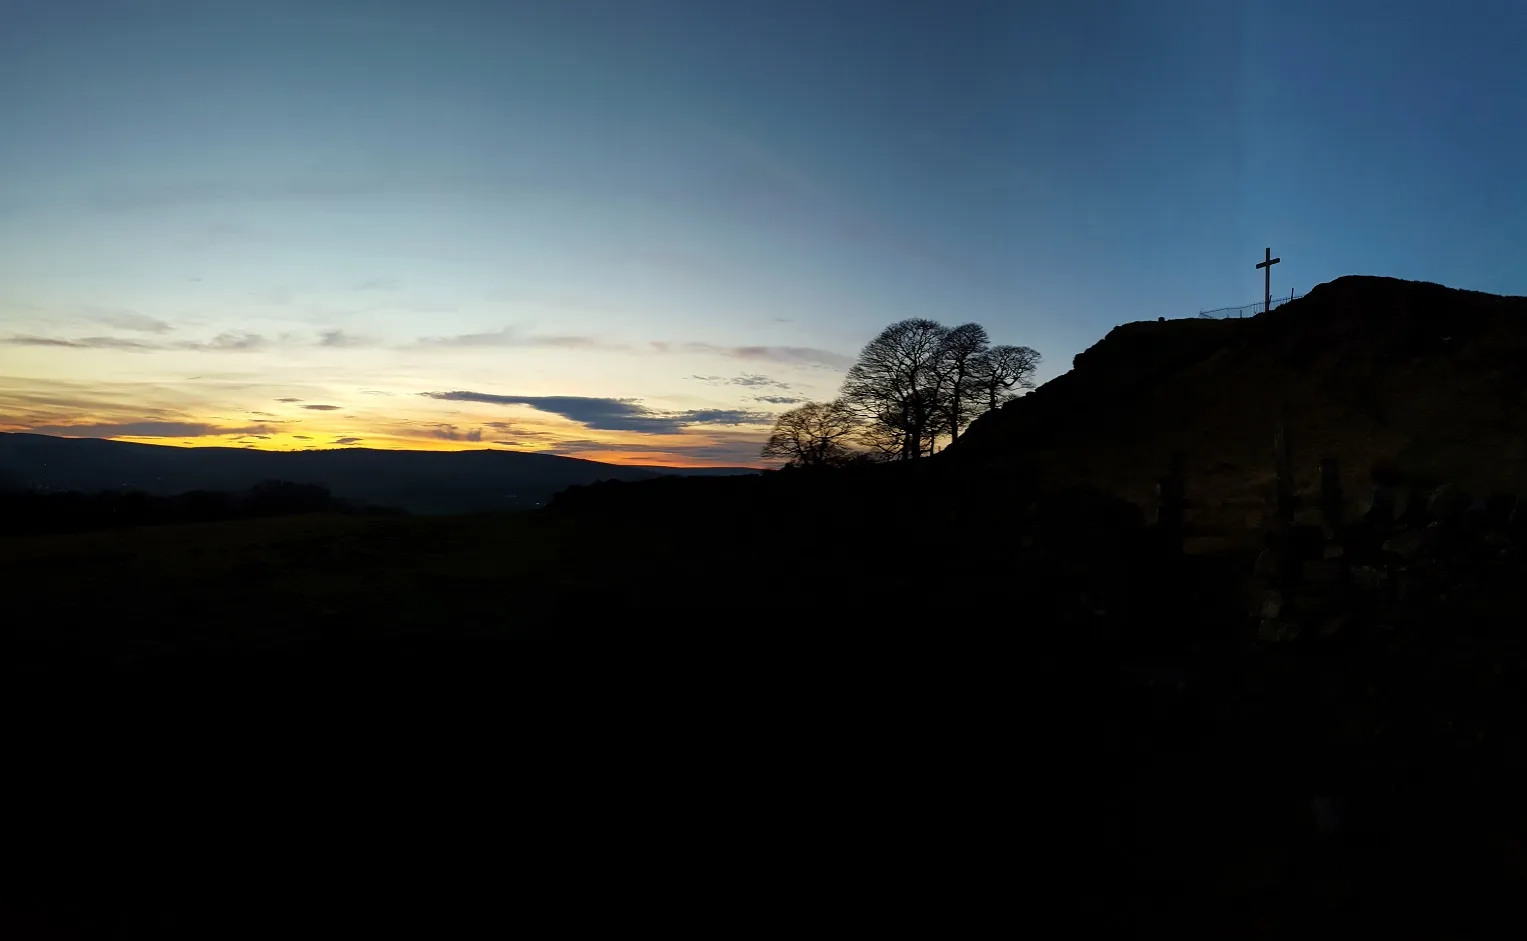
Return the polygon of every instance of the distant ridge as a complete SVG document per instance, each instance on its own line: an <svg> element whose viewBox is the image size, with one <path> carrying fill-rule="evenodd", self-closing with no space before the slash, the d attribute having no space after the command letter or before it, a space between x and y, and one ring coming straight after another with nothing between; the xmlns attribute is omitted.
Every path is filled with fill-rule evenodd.
<svg viewBox="0 0 1527 941"><path fill-rule="evenodd" d="M655 466L632 467L553 455L484 449L468 451L412 451L354 448L282 452L220 447L190 448L95 439L74 439L24 433L0 433L0 484L55 491L139 490L159 496L195 491L243 491L268 478L323 485L338 498L362 504L403 508L414 513L452 513L535 508L569 486L612 480L636 481L674 474L733 474L757 472L748 468L678 468Z"/></svg>

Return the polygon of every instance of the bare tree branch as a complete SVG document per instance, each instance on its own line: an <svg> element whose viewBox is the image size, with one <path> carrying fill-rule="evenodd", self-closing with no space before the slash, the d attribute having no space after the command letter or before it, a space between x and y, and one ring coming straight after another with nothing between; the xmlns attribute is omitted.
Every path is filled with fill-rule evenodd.
<svg viewBox="0 0 1527 941"><path fill-rule="evenodd" d="M1028 347L1004 345L992 347L979 356L973 365L973 384L980 390L985 410L994 410L1018 395L1020 391L1034 388L1033 377L1041 358L1039 353Z"/></svg>
<svg viewBox="0 0 1527 941"><path fill-rule="evenodd" d="M929 440L936 432L940 362L949 329L929 319L908 319L890 325L865 347L856 363L847 373L841 395L869 424L881 426L889 433L878 437L899 438L902 459L920 457L927 449Z"/></svg>
<svg viewBox="0 0 1527 941"><path fill-rule="evenodd" d="M967 323L951 329L929 319L907 319L888 326L865 347L843 382L841 398L861 418L860 442L872 452L910 459L935 453L939 439L947 435L953 444L963 429L982 412L996 408L1033 384L1032 378L1040 358L1033 349L1017 346L990 346L987 332L981 324Z"/></svg>
<svg viewBox="0 0 1527 941"><path fill-rule="evenodd" d="M855 409L840 399L827 403L809 403L783 413L778 417L773 432L761 451L763 457L785 457L791 466L810 467L834 466L851 460L854 453L844 442L854 439L861 429L862 419Z"/></svg>
<svg viewBox="0 0 1527 941"><path fill-rule="evenodd" d="M980 403L980 390L975 381L975 370L989 349L989 337L983 325L971 322L949 330L939 356L939 389L938 404L941 416L951 438L951 444L958 440L960 430L977 416Z"/></svg>

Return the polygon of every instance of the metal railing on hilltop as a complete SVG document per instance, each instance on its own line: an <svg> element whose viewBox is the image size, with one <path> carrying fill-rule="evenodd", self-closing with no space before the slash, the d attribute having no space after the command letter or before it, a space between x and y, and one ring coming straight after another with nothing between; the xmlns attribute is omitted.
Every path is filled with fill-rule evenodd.
<svg viewBox="0 0 1527 941"><path fill-rule="evenodd" d="M1200 311L1196 317L1204 319L1222 319L1250 317L1262 312L1264 307L1264 301L1259 301L1251 304ZM1275 308L1305 295L1291 292L1288 296L1271 298L1270 308Z"/></svg>

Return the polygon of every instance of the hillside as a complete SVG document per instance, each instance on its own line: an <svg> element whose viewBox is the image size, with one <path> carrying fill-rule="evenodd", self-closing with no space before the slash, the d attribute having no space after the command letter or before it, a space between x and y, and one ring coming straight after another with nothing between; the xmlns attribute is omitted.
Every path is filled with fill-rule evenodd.
<svg viewBox="0 0 1527 941"><path fill-rule="evenodd" d="M1174 450L1182 451L1190 504L1202 521L1255 523L1256 505L1272 485L1272 433L1279 412L1286 412L1296 476L1304 493L1314 488L1321 457L1339 458L1345 492L1361 501L1371 488L1370 470L1381 464L1420 485L1449 480L1476 492L1516 491L1527 481L1527 417L1520 406L1527 387L1527 297L1503 297L1390 278L1351 276L1320 285L1307 296L1263 315L1242 320L1176 320L1127 323L1075 358L1072 370L974 423L955 451L964 461L1029 467L1047 484L1090 483L1146 505Z"/></svg>
<svg viewBox="0 0 1527 941"><path fill-rule="evenodd" d="M604 480L643 480L690 472L684 468L626 467L561 456L490 450L443 452L349 449L282 452L227 448L182 448L93 439L69 439L29 434L0 434L0 483L56 491L138 490L160 496L194 491L243 491L268 478L323 485L339 498L363 504L402 508L417 513L450 513L529 508L546 503L553 494L568 487ZM704 473L751 473L751 469L706 469Z"/></svg>

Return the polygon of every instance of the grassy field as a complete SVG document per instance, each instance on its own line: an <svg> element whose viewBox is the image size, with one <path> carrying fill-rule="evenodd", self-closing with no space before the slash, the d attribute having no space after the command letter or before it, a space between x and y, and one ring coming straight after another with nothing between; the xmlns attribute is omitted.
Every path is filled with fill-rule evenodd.
<svg viewBox="0 0 1527 941"><path fill-rule="evenodd" d="M652 529L525 516L371 518L339 515L313 515L0 539L0 586L15 617L13 631L40 650L94 657L133 658L197 651L247 652L333 641L361 644L403 635L442 638L458 635L533 631L553 621L570 629L614 626L610 619L624 615L694 612L722 586L700 584L702 570L718 574L727 552L699 554L675 546L674 534ZM674 565L695 581L689 587L675 582Z"/></svg>
<svg viewBox="0 0 1527 941"><path fill-rule="evenodd" d="M930 490L944 515L907 534L883 497L854 482L816 497L784 480L642 486L640 500L516 516L398 518L316 515L0 540L0 584L5 600L7 748L31 826L7 831L13 845L34 847L15 885L77 913L82 885L98 919L182 909L207 881L178 869L172 898L143 894L128 853L83 876L74 845L146 846L215 819L253 846L342 825L350 860L424 840L423 857L462 867L485 851L444 851L441 833L488 840L497 858L552 872L585 872L593 846L636 873L679 846L691 862L677 884L724 899L736 873L706 860L788 856L791 881L842 891L844 866L875 873L891 911L905 892L974 914L1016 897L1119 932L1164 925L1224 934L1307 936L1321 926L1416 925L1420 910L1392 899L1514 890L1527 872L1527 827L1499 801L1459 801L1449 782L1499 781L1519 768L1518 648L1500 640L1503 614L1467 626L1443 610L1415 630L1388 628L1285 649L1251 647L1237 585L1250 560L1193 555L1162 568L1149 530L1115 504L1070 497L1031 514L980 497L966 506ZM1345 817L1337 836L1318 832L1311 799L1334 794ZM187 861L214 857L230 839L221 849L175 837ZM219 903L201 936L223 935L227 909Z"/></svg>
<svg viewBox="0 0 1527 941"><path fill-rule="evenodd" d="M904 827L877 833L876 821L911 779L900 763L917 754L960 782L968 804L947 819L959 820L1004 780L1002 751L972 747L1000 714L990 682L959 688L947 661L958 645L930 643L936 624L891 631L881 619L854 619L853 564L783 602L777 587L805 562L772 539L750 539L747 520L680 520L664 526L583 514L443 518L304 516L0 540L0 587L6 600L5 753L24 772L16 805L31 809L7 831L7 856L24 864L0 878L0 929L8 899L113 933L157 932L167 911L205 936L225 936L244 911L218 873L195 862L271 850L280 870L325 884L335 874L290 848L338 832L347 872L369 872L374 859L390 859L385 878L409 872L396 898L416 898L435 873L449 868L458 886L528 868L514 883L479 886L476 901L517 898L529 882L618 860L633 873L653 869L645 853L719 853L796 841L845 840L844 853L912 838ZM726 870L685 874L686 892L727 893ZM172 869L144 868L132 847L177 854ZM291 898L263 901L262 911L290 910ZM824 859L796 863L795 873L826 867ZM485 844L446 850L443 839Z"/></svg>

